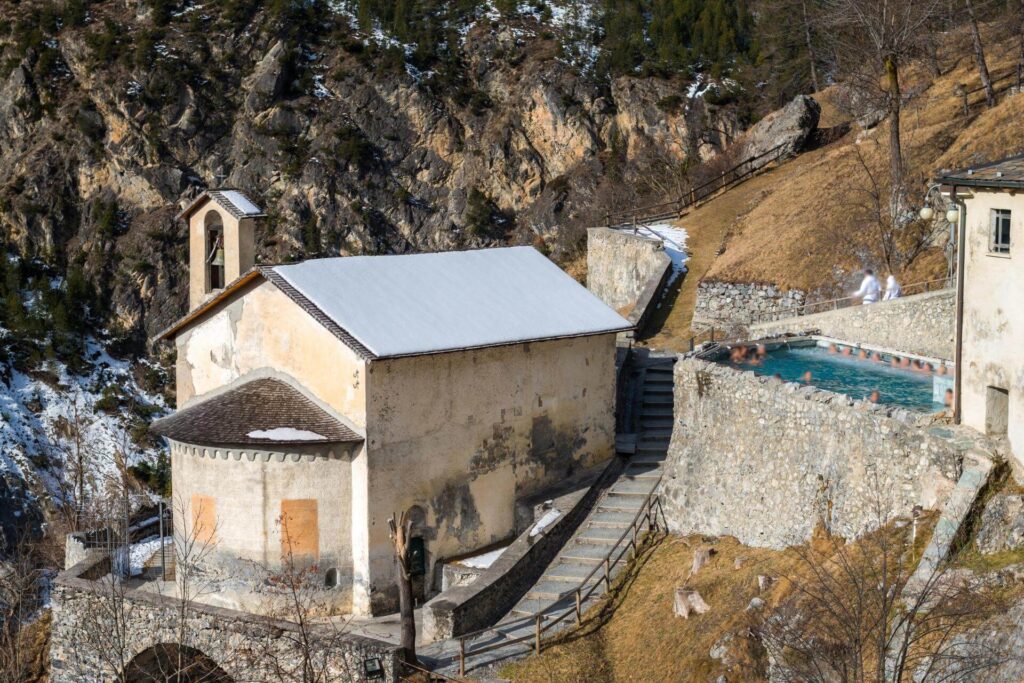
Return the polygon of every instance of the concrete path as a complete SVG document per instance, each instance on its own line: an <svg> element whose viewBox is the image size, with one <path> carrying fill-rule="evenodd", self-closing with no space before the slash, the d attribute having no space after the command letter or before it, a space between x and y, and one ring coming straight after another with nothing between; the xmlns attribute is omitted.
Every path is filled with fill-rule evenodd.
<svg viewBox="0 0 1024 683"><path fill-rule="evenodd" d="M673 426L673 376L674 358L652 357L642 370L642 393L639 402L636 448L627 465L533 587L497 625L497 632L490 632L466 645L468 651L533 635L536 628L534 613L554 607L548 621L575 610L575 589L592 569L599 567L587 588L603 576L602 559L627 530L661 477ZM534 641L532 637L521 643L513 643L481 655L467 658L467 672L476 680L491 680L497 666L511 659L528 655L533 651ZM436 670L449 675L458 675L458 640L451 640L424 647L419 654ZM544 638L575 625L575 617L570 615L544 634ZM602 582L583 608L590 606L605 594L605 586ZM628 551L611 570L613 578L627 565L629 555Z"/></svg>

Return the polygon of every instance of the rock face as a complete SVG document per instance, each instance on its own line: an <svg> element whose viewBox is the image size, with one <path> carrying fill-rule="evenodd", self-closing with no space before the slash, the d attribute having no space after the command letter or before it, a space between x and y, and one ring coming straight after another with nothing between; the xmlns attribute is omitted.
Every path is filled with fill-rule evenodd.
<svg viewBox="0 0 1024 683"><path fill-rule="evenodd" d="M460 47L459 81L446 81L416 70L358 33L342 11L320 32L284 40L264 8L241 20L217 2L157 30L148 18L111 3L79 26L60 26L41 52L19 48L13 31L0 37L0 52L11 70L0 75L0 235L24 257L77 255L90 279L101 286L113 322L150 336L184 312L185 227L172 220L177 208L203 186L230 184L247 192L270 214L258 234L258 261L279 262L312 256L433 250L541 241L558 255L581 247L582 226L608 208L619 209L635 200L632 188L659 162L712 156L741 132L734 111L685 96L684 83L628 76L602 85L584 67L557 58L560 36L535 22L515 29L485 20L467 25ZM11 11L30 15L35 3L25 1ZM141 35L159 35L148 44Z"/></svg>
<svg viewBox="0 0 1024 683"><path fill-rule="evenodd" d="M982 514L980 527L975 540L976 546L979 552L987 554L1010 550L1016 550L1024 547L1024 494L1000 492L989 501Z"/></svg>
<svg viewBox="0 0 1024 683"><path fill-rule="evenodd" d="M797 153L804 145L812 133L816 130L820 116L820 105L812 98L805 95L799 95L783 108L765 117L744 134L739 143L742 147L744 153L736 159L757 156L783 145L782 155L790 155Z"/></svg>

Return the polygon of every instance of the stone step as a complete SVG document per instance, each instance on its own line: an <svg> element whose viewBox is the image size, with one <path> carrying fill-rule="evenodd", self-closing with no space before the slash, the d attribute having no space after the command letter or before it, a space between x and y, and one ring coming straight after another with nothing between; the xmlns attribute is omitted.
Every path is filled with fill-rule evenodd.
<svg viewBox="0 0 1024 683"><path fill-rule="evenodd" d="M645 368L648 377L652 374L667 374L671 375L674 371L674 364L665 363L663 364L650 365Z"/></svg>
<svg viewBox="0 0 1024 683"><path fill-rule="evenodd" d="M614 545L628 528L628 524L617 528L609 527L602 527L592 526L582 532L578 538L582 541L589 543L597 543L610 545Z"/></svg>
<svg viewBox="0 0 1024 683"><path fill-rule="evenodd" d="M645 392L643 399L643 404L645 413L652 407L666 406L671 407L673 404L674 398L671 392L649 394Z"/></svg>
<svg viewBox="0 0 1024 683"><path fill-rule="evenodd" d="M631 524L636 514L635 511L606 511L598 510L591 515L590 522L592 527L599 526L603 526L611 528L624 528Z"/></svg>
<svg viewBox="0 0 1024 683"><path fill-rule="evenodd" d="M663 447L647 447L642 449L638 449L636 454L630 460L631 463L658 463L663 462L667 454L667 443Z"/></svg>
<svg viewBox="0 0 1024 683"><path fill-rule="evenodd" d="M584 563L596 564L602 561L607 554L609 549L606 544L590 543L584 543L577 541L566 546L563 550L561 556L567 559L574 560Z"/></svg>
<svg viewBox="0 0 1024 683"><path fill-rule="evenodd" d="M623 480L621 479L614 484L610 490L610 494L617 495L632 495L645 496L653 490L655 482L647 479L629 480Z"/></svg>
<svg viewBox="0 0 1024 683"><path fill-rule="evenodd" d="M560 613L570 608L574 609L575 605L574 598L564 598L560 600L555 600L544 598L539 599L535 598L525 598L518 603L512 610L513 615L528 616L549 608L554 607L558 608L557 612L551 615L546 617L552 619ZM591 595L591 600L595 597Z"/></svg>
<svg viewBox="0 0 1024 683"><path fill-rule="evenodd" d="M651 463L631 461L627 467L624 477L630 480L649 479L658 479L661 475L663 470L659 463Z"/></svg>
<svg viewBox="0 0 1024 683"><path fill-rule="evenodd" d="M641 430L666 429L670 429L674 422L674 417L672 413L662 414L657 413L653 414L643 413L640 418Z"/></svg>
<svg viewBox="0 0 1024 683"><path fill-rule="evenodd" d="M548 567L543 576L547 579L559 579L577 581L583 580L593 567L593 564L561 560Z"/></svg>
<svg viewBox="0 0 1024 683"><path fill-rule="evenodd" d="M635 514L642 506L643 500L643 496L611 494L604 498L598 508L599 511L625 512L631 512Z"/></svg>
<svg viewBox="0 0 1024 683"><path fill-rule="evenodd" d="M659 428L643 428L638 443L638 447L648 445L653 442L662 443L667 443L671 439L672 429Z"/></svg>
<svg viewBox="0 0 1024 683"><path fill-rule="evenodd" d="M578 586L579 581L563 581L555 579L547 579L543 577L527 592L526 599L542 599L557 600L567 595L574 595L575 588Z"/></svg>

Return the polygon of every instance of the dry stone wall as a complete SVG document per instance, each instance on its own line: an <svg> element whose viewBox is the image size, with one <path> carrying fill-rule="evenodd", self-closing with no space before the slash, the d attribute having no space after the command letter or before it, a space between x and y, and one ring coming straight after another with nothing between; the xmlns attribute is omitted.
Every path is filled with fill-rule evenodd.
<svg viewBox="0 0 1024 683"><path fill-rule="evenodd" d="M928 425L930 418L901 409L877 405L825 391L690 358L675 365L675 423L662 488L665 516L673 532L731 535L748 545L779 548L808 539L818 522L843 535L855 535L877 525L876 504L881 504L884 518L909 514L915 504L932 510L943 504L959 477L964 452L975 443L972 430Z"/></svg>
<svg viewBox="0 0 1024 683"><path fill-rule="evenodd" d="M188 636L187 646L206 655L235 681L260 681L281 680L275 667L300 672L304 655L309 652L316 661L325 665L325 674L332 680L365 682L365 660L378 659L388 683L397 682L398 648L385 642L344 633L344 626L314 625L309 629L310 647L299 647L300 635L295 624L193 602L181 620L181 601L146 590L112 588L107 574L109 560L105 557L81 563L58 577L53 586L53 614L50 651L51 683L69 683L117 681L122 667L156 646L180 642L180 626Z"/></svg>
<svg viewBox="0 0 1024 683"><path fill-rule="evenodd" d="M954 354L955 320L955 289L944 289L937 291L864 306L860 305L772 322L751 325L748 332L752 338L817 330L820 334L853 342L878 346L894 350L951 360Z"/></svg>
<svg viewBox="0 0 1024 683"><path fill-rule="evenodd" d="M625 316L633 314L650 282L661 280L671 268L671 260L665 252L662 243L658 240L606 228L590 228L588 232L587 265L587 288L604 302Z"/></svg>
<svg viewBox="0 0 1024 683"><path fill-rule="evenodd" d="M798 289L784 290L776 286L752 283L735 283L704 280L699 283L693 318L694 327L708 327L713 326L727 329L746 326L753 320L775 315L788 315L805 303L806 293Z"/></svg>

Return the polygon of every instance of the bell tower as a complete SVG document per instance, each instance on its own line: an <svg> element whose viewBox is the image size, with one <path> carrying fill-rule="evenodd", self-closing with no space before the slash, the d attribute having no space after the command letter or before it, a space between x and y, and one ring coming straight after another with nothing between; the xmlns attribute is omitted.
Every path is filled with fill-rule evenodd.
<svg viewBox="0 0 1024 683"><path fill-rule="evenodd" d="M189 311L193 310L245 273L255 265L255 229L257 220L265 216L262 210L240 191L232 189L207 190L195 198L177 217L187 221L189 232Z"/></svg>

